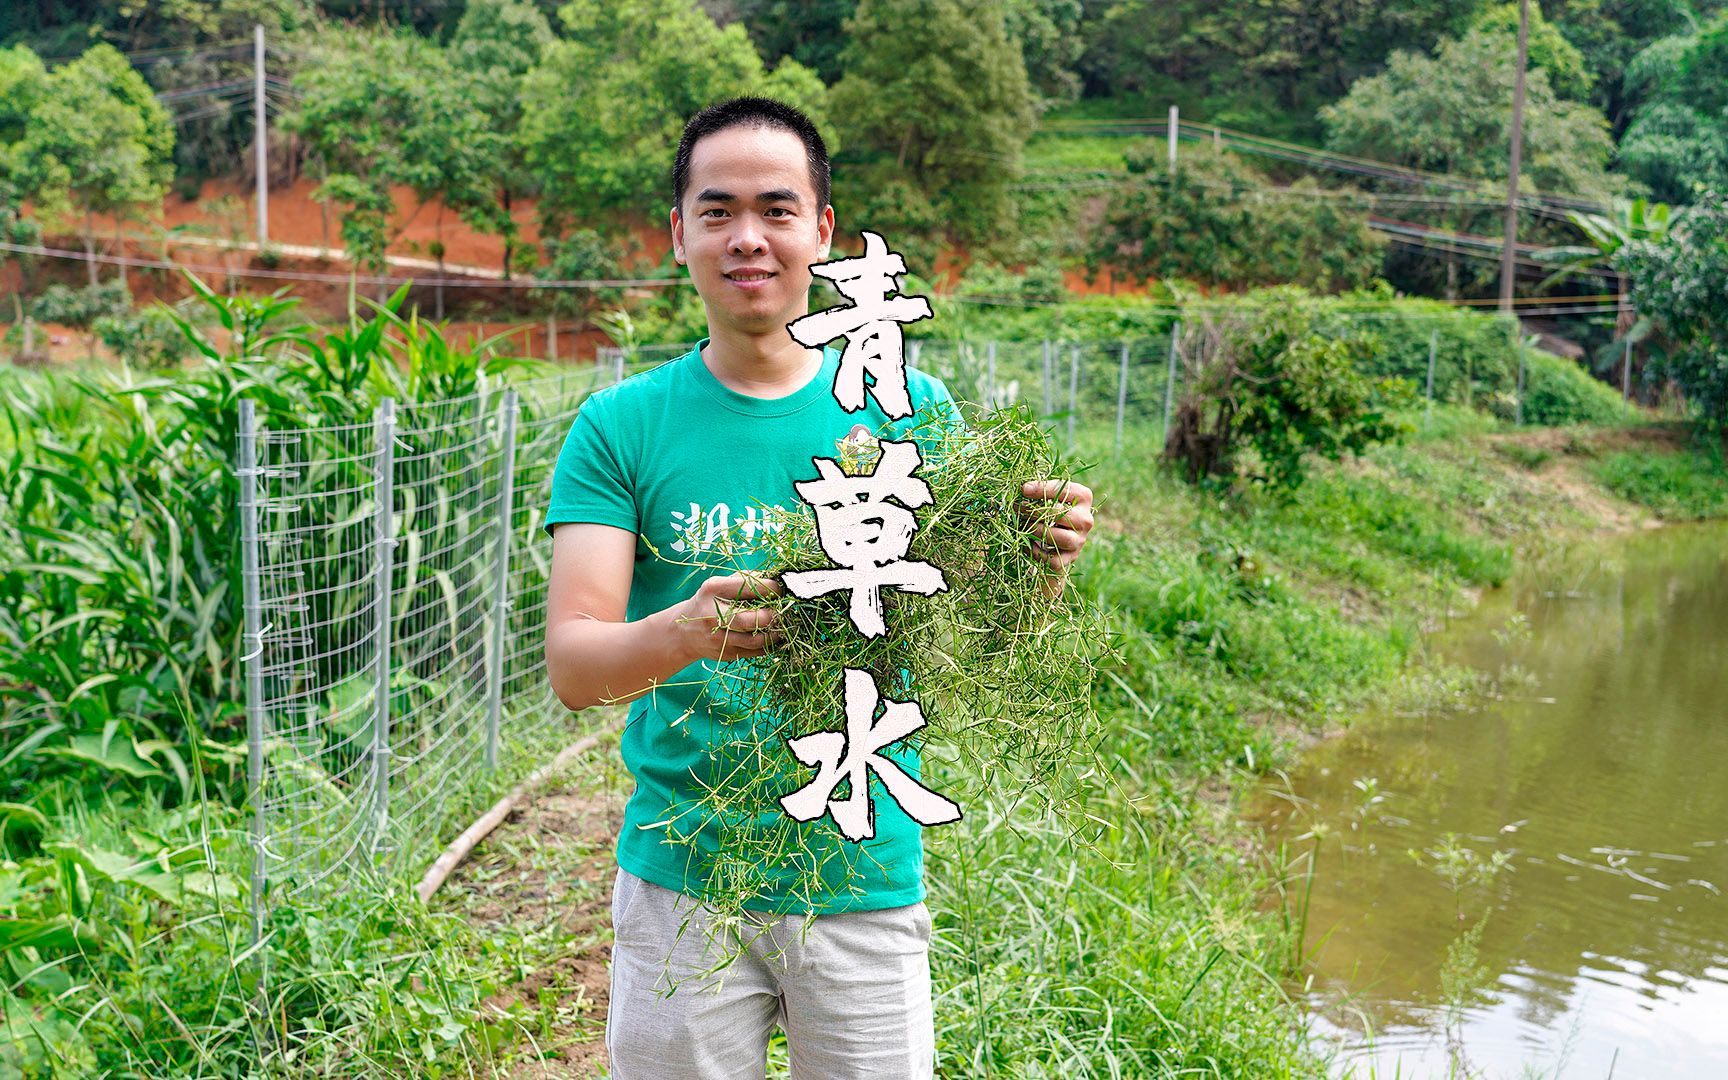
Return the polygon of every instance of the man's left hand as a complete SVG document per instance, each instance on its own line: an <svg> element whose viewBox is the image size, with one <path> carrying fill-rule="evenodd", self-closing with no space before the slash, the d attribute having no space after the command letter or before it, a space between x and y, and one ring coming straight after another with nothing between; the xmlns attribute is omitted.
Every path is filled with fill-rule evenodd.
<svg viewBox="0 0 1728 1080"><path fill-rule="evenodd" d="M1028 529L1036 538L1033 543L1034 554L1064 578L1068 567L1078 558L1086 543L1094 523L1092 490L1078 482L1049 479L1026 482L1021 491L1030 500L1056 500L1068 506L1067 511L1051 525L1041 528L1028 523Z"/></svg>

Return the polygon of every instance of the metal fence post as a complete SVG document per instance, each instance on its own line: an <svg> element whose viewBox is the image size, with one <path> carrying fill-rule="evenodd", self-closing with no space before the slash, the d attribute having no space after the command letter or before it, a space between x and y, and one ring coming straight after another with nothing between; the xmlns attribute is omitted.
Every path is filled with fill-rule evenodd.
<svg viewBox="0 0 1728 1080"><path fill-rule="evenodd" d="M1431 330L1427 376L1426 397L1424 424L1426 426L1432 407L1437 354L1437 328Z"/></svg>
<svg viewBox="0 0 1728 1080"><path fill-rule="evenodd" d="M250 649L241 657L245 669L248 758L248 792L253 805L251 891L250 899L252 943L256 943L261 935L263 893L265 885L265 830L263 784L263 743L262 632L260 625L259 545L257 505L258 480L255 403L249 399L240 400L238 442L244 609L244 642Z"/></svg>
<svg viewBox="0 0 1728 1080"><path fill-rule="evenodd" d="M986 408L993 412L997 408L996 379L996 343L993 339L987 345Z"/></svg>
<svg viewBox="0 0 1728 1080"><path fill-rule="evenodd" d="M1074 445L1077 414L1078 410L1077 397L1080 363L1080 345L1071 345L1071 359L1068 418L1068 443L1071 450Z"/></svg>
<svg viewBox="0 0 1728 1080"><path fill-rule="evenodd" d="M1182 330L1182 325L1179 320L1172 328L1167 365L1166 394L1164 399L1162 436L1167 440L1171 421L1175 370L1178 358L1179 342Z"/></svg>
<svg viewBox="0 0 1728 1080"><path fill-rule="evenodd" d="M1053 381L1052 371L1053 361L1052 355L1053 347L1052 342L1047 339L1043 341L1042 358L1042 375L1043 415L1047 417L1054 411L1052 380Z"/></svg>
<svg viewBox="0 0 1728 1080"><path fill-rule="evenodd" d="M500 726L501 700L504 669L503 632L509 609L507 584L510 574L516 419L518 408L517 392L514 388L504 391L500 427L502 472L500 478L498 530L496 544L492 631L488 660L488 703L485 760L487 768L496 768Z"/></svg>
<svg viewBox="0 0 1728 1080"><path fill-rule="evenodd" d="M1116 416L1115 449L1121 451L1129 368L1129 344L1125 339L1120 345L1120 371Z"/></svg>
<svg viewBox="0 0 1728 1080"><path fill-rule="evenodd" d="M394 529L393 492L394 453L396 420L394 398L384 398L375 414L377 453L375 528L375 544L378 553L375 586L375 632L376 654L374 719L371 755L374 769L373 854L377 858L387 823L389 770L389 730L391 699L391 639L393 608Z"/></svg>
<svg viewBox="0 0 1728 1080"><path fill-rule="evenodd" d="M1525 383L1526 351L1527 346L1525 338L1520 327L1518 331L1519 340L1518 353L1517 398L1515 405L1515 424L1521 426L1523 422L1523 414Z"/></svg>
<svg viewBox="0 0 1728 1080"><path fill-rule="evenodd" d="M1629 415L1630 405L1630 393L1629 389L1630 367L1632 355L1632 343L1628 335L1624 348L1622 389L1623 399L1623 416Z"/></svg>

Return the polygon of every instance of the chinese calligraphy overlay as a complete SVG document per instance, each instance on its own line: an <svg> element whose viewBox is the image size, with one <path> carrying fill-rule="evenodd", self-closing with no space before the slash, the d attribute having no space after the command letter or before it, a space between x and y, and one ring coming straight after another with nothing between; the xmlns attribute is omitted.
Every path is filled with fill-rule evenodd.
<svg viewBox="0 0 1728 1080"><path fill-rule="evenodd" d="M817 775L803 787L781 799L781 805L790 816L799 821L813 821L828 812L845 838L855 842L874 837L874 811L868 796L869 776L873 772L889 795L912 818L924 826L949 823L961 819L960 807L907 775L898 764L878 753L887 745L926 726L922 710L915 701L897 702L882 698L870 673L847 667L844 676L846 723L845 731L822 731L787 740L797 760L817 769ZM844 799L833 799L833 791L843 779L850 783L850 792ZM884 705L880 719L876 716L878 704Z"/></svg>
<svg viewBox="0 0 1728 1080"><path fill-rule="evenodd" d="M865 231L865 255L811 266L812 273L829 279L850 303L807 315L786 326L794 339L807 347L818 347L842 335L847 339L833 389L835 400L849 413L863 408L867 389L890 417L898 419L912 414L905 377L902 324L933 317L931 306L925 297L889 296L897 290L896 276L905 272L904 259L889 249L880 234ZM866 374L875 381L867 386Z"/></svg>
<svg viewBox="0 0 1728 1080"><path fill-rule="evenodd" d="M886 634L882 589L890 588L927 596L949 588L942 571L932 564L907 558L917 526L914 511L932 502L929 485L915 473L924 462L914 441L881 440L870 474L857 468L868 456L869 431L856 428L840 446L843 461L812 458L819 477L793 484L800 498L814 510L817 540L834 567L784 573L783 584L794 597L806 599L847 591L852 628L871 639ZM868 786L871 773L907 815L924 827L960 820L960 807L923 786L878 751L926 726L919 703L884 700L869 672L849 667L844 672L845 726L842 731L820 731L787 740L798 761L817 770L808 784L780 800L783 808L793 819L809 823L829 813L845 839L855 842L875 836L874 813ZM809 348L843 335L847 340L833 388L834 399L849 413L863 409L867 391L892 419L913 414L906 374L902 325L933 315L926 298L891 296L906 265L878 234L864 231L865 254L810 267L813 274L830 279L850 303L807 315L787 325L792 338ZM851 786L845 799L832 798L842 780Z"/></svg>
<svg viewBox="0 0 1728 1080"><path fill-rule="evenodd" d="M881 589L889 587L929 596L948 587L941 571L931 564L906 559L916 525L912 510L930 503L929 485L912 473L923 462L914 442L885 441L873 474L847 477L833 459L814 458L821 479L795 483L796 492L816 511L818 537L823 550L837 565L836 569L785 573L782 580L794 597L809 599L842 590L851 590L850 617L854 628L869 638L885 634Z"/></svg>

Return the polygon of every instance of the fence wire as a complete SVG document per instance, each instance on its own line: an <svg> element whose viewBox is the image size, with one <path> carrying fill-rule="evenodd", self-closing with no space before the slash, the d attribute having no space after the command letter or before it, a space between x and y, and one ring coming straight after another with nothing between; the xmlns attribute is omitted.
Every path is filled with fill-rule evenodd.
<svg viewBox="0 0 1728 1080"><path fill-rule="evenodd" d="M597 363L455 400L381 405L371 422L294 430L257 429L251 402L242 402L240 444L251 785L254 805L254 916L364 869L396 874L416 869L485 776L524 746L544 747L575 723L544 676L543 633L551 551L540 528L560 448L581 401L593 391L685 354L689 344L602 349ZM1115 446L1160 444L1185 385L1202 363L1203 336L1177 326L1167 335L1109 341L909 341L907 362L943 380L956 398L994 409L1024 402L1038 412L1059 442L1114 429ZM1480 370L1454 377L1434 335L1421 328L1387 361L1388 373L1427 380L1426 397L1450 399L1486 383ZM1486 373L1497 387L1518 377L1510 370Z"/></svg>
<svg viewBox="0 0 1728 1080"><path fill-rule="evenodd" d="M582 398L612 379L610 370L584 368L455 400L380 405L371 423L288 430L258 428L250 401L241 409L242 533L246 588L249 766L254 811L253 912L256 927L268 908L337 887L361 871L398 875L414 871L496 768L528 746L544 747L577 724L552 692L543 669L543 633L550 552L540 527L559 450Z"/></svg>

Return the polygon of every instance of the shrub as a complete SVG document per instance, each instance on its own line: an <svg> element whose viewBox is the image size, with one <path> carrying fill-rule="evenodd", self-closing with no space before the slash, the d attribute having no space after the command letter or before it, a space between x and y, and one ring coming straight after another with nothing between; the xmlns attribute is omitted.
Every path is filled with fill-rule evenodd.
<svg viewBox="0 0 1728 1080"><path fill-rule="evenodd" d="M1379 271L1384 241L1369 229L1366 212L1346 199L1325 196L1307 179L1282 192L1273 188L1268 178L1233 154L1204 147L1187 151L1173 176L1166 169L1163 143L1147 143L1127 151L1127 164L1132 178L1114 193L1093 240L1090 261L1094 270L1107 267L1141 278L1184 278L1216 285L1262 285L1297 283L1329 291L1366 285Z"/></svg>
<svg viewBox="0 0 1728 1080"><path fill-rule="evenodd" d="M32 304L32 315L38 321L77 327L90 327L98 317L127 315L132 309L132 296L124 279L116 278L98 285L75 288L58 283L47 286Z"/></svg>
<svg viewBox="0 0 1728 1080"><path fill-rule="evenodd" d="M1190 483L1235 479L1242 449L1253 447L1261 469L1247 472L1249 479L1281 493L1292 493L1304 480L1303 458L1309 450L1334 459L1396 437L1401 430L1380 407L1408 398L1408 381L1369 379L1359 368L1373 342L1363 334L1327 336L1317 332L1315 304L1299 289L1270 289L1259 294L1221 324L1211 320L1200 330L1199 359L1191 363L1184 394L1166 443L1164 459L1180 463Z"/></svg>
<svg viewBox="0 0 1728 1080"><path fill-rule="evenodd" d="M1624 415L1625 405L1617 392L1587 373L1575 362L1538 350L1529 350L1526 359L1526 374L1522 418L1525 423L1553 426L1577 423L1610 423L1618 420Z"/></svg>
<svg viewBox="0 0 1728 1080"><path fill-rule="evenodd" d="M105 314L93 319L92 330L98 339L115 354L146 368L155 369L176 367L193 349L168 308L147 308L115 315ZM186 310L183 304L176 306L183 318Z"/></svg>

